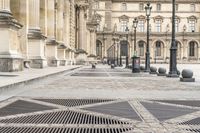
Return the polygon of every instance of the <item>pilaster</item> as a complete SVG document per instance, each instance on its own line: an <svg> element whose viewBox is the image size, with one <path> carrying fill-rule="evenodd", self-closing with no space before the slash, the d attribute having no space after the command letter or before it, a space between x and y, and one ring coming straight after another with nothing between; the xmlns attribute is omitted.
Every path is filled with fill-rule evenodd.
<svg viewBox="0 0 200 133"><path fill-rule="evenodd" d="M22 28L22 25L15 20L10 10L10 0L0 0L0 34L1 34L0 38L1 42L0 49L0 71L4 72L8 72L19 71L23 70L23 59L18 48L20 47L18 35L18 30Z"/></svg>
<svg viewBox="0 0 200 133"><path fill-rule="evenodd" d="M45 40L47 38L43 35L40 29L40 25L39 21L40 17L40 0L29 0L29 16L32 16L30 17L29 18L29 22L28 39L28 46L29 52L30 66L33 68L43 68L47 66L47 62L46 60L44 51L45 47Z"/></svg>

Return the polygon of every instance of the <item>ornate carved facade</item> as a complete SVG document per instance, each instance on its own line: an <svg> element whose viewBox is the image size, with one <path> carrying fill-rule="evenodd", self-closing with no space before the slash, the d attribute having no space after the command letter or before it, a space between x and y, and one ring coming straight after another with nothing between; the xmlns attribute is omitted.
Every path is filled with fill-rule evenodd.
<svg viewBox="0 0 200 133"><path fill-rule="evenodd" d="M91 22L88 16L89 14L89 2L84 0L0 0L0 30L1 34L0 39L1 43L0 48L0 71L9 72L16 71L20 71L24 69L24 67L43 68L47 66L54 67L61 66L84 63L88 61L88 57L95 57L96 51L95 53L96 31L96 24L91 18Z"/></svg>
<svg viewBox="0 0 200 133"><path fill-rule="evenodd" d="M139 1L135 0L63 0L0 0L0 42L0 71L18 71L23 70L24 67L43 68L47 66L54 67L75 64L83 64L87 62L92 62L97 60L95 59L114 58L121 56L128 56L129 58L133 55L134 31L132 27L134 18L137 17L138 21L137 34L137 53L143 60L144 58L146 45L146 16L144 7L148 1L144 0ZM199 62L200 58L200 26L199 22L200 12L200 0L177 0L176 9L176 31L177 47L178 51L177 58L180 62ZM153 8L150 21L151 25L151 34L150 38L151 58L153 62L155 58L158 62L168 62L171 37L171 0L163 0L163 2L158 0L153 0L151 4ZM125 32L127 26L129 31Z"/></svg>
<svg viewBox="0 0 200 133"><path fill-rule="evenodd" d="M128 51L127 55L128 55L130 60L133 54L134 48L134 34L133 21L136 17L138 20L136 43L136 47L137 55L141 57L143 62L145 58L146 46L146 35L147 27L145 7L148 1L144 0L136 1L138 0L99 0L94 3L96 12L101 18L100 25L97 32L97 48L100 52L98 56L101 58L108 57L112 59L115 58L115 60L121 56L127 56L124 52ZM193 0L189 1L185 0L176 0L176 29L177 51L177 58L179 63L198 63L200 59L200 0ZM172 9L172 0L154 0L149 2L151 2L152 10L150 18L150 54L152 62L167 62L169 61L171 41L171 31L172 23L171 25ZM128 27L129 31L125 31L126 27ZM128 44L129 45L125 46L127 41L128 37Z"/></svg>

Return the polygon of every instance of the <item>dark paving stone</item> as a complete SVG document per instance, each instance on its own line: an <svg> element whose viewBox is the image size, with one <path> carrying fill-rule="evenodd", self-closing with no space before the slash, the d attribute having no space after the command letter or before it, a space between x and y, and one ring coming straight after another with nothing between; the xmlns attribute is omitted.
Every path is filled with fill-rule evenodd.
<svg viewBox="0 0 200 133"><path fill-rule="evenodd" d="M120 117L125 118L141 121L141 119L138 115L130 105L128 102L121 102L117 103L109 104L96 106L85 108L84 109L86 110L100 113L105 114L116 116Z"/></svg>
<svg viewBox="0 0 200 133"><path fill-rule="evenodd" d="M108 99L34 99L37 100L50 103L56 104L68 107L72 107L86 105L98 103L109 102L114 100Z"/></svg>
<svg viewBox="0 0 200 133"><path fill-rule="evenodd" d="M131 128L122 128L124 127L120 128L55 128L39 127L0 127L0 132L3 133L121 133L126 132L134 129Z"/></svg>
<svg viewBox="0 0 200 133"><path fill-rule="evenodd" d="M111 76L118 77L150 77L153 75L140 73L135 73L129 72L131 73L110 73Z"/></svg>
<svg viewBox="0 0 200 133"><path fill-rule="evenodd" d="M39 111L41 111L54 109L56 108L51 107L38 104L30 102L19 100L17 101L12 103L0 109L0 116L14 115L17 114L29 113Z"/></svg>
<svg viewBox="0 0 200 133"><path fill-rule="evenodd" d="M75 73L70 76L75 76L88 77L107 77L109 76L105 73Z"/></svg>
<svg viewBox="0 0 200 133"><path fill-rule="evenodd" d="M157 100L155 101L161 102L173 104L176 104L189 106L196 107L200 107L200 100Z"/></svg>
<svg viewBox="0 0 200 133"><path fill-rule="evenodd" d="M141 103L149 112L155 116L158 120L163 121L174 118L194 112L199 110L193 109L183 108L174 106L164 105L157 103L151 103L145 102L141 102Z"/></svg>
<svg viewBox="0 0 200 133"><path fill-rule="evenodd" d="M122 125L120 124L128 124L127 122L113 119L107 118L102 117L88 114L75 111L65 110L67 111L56 111L47 113L31 115L19 117L14 118L10 118L2 120L0 120L0 123L6 123L30 124L98 124L103 124L107 125L116 124Z"/></svg>
<svg viewBox="0 0 200 133"><path fill-rule="evenodd" d="M197 118L184 122L180 123L180 125L200 125L200 117L198 118Z"/></svg>

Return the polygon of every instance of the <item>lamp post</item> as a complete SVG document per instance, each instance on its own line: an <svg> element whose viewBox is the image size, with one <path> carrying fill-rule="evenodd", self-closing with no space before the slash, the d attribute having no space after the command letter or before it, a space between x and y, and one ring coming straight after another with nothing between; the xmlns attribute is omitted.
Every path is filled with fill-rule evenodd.
<svg viewBox="0 0 200 133"><path fill-rule="evenodd" d="M177 71L177 60L176 55L177 49L175 37L175 7L176 3L175 0L172 0L172 38L170 52L170 64L169 75L168 73L167 77L179 77Z"/></svg>
<svg viewBox="0 0 200 133"><path fill-rule="evenodd" d="M127 46L128 49L128 38L129 32L128 25L125 30L126 34ZM129 60L128 54L128 50L127 50L126 63L126 69L128 67L129 63L128 58Z"/></svg>
<svg viewBox="0 0 200 133"><path fill-rule="evenodd" d="M151 8L150 3L147 3L146 7L145 5L145 9L147 18L147 42L146 53L145 57L146 55L145 59L146 57L145 62L145 72L150 72L150 59L149 44L149 38L150 34L149 27L149 22L150 18L149 18L151 14L151 12L152 6Z"/></svg>
<svg viewBox="0 0 200 133"><path fill-rule="evenodd" d="M132 73L139 73L140 71L140 57L137 57L136 44L136 30L138 22L137 18L136 17L133 21L134 33L134 54L132 58Z"/></svg>
<svg viewBox="0 0 200 133"><path fill-rule="evenodd" d="M134 55L132 56L136 57L137 56L136 45L136 30L138 23L138 21L136 17L133 21L134 33Z"/></svg>

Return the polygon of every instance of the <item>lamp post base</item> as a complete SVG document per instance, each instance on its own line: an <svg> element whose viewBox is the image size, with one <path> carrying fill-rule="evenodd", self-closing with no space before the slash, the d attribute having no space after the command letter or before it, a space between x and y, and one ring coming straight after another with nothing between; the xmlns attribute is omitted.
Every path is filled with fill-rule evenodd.
<svg viewBox="0 0 200 133"><path fill-rule="evenodd" d="M179 76L180 75L176 74L172 73L174 74L170 73L169 74L168 73L166 77L173 78L179 78Z"/></svg>

